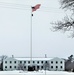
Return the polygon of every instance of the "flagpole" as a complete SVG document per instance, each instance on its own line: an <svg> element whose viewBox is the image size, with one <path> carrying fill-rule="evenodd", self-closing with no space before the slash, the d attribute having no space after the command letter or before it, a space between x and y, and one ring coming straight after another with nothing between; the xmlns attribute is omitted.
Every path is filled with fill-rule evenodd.
<svg viewBox="0 0 74 75"><path fill-rule="evenodd" d="M31 7L31 19L30 30L30 66L32 66L32 5Z"/></svg>
<svg viewBox="0 0 74 75"><path fill-rule="evenodd" d="M30 31L30 67L33 71L32 59L32 15L33 17L32 12L37 10L38 8L39 10L40 4L37 4L37 5L33 7L31 5L31 16L30 14L31 18Z"/></svg>

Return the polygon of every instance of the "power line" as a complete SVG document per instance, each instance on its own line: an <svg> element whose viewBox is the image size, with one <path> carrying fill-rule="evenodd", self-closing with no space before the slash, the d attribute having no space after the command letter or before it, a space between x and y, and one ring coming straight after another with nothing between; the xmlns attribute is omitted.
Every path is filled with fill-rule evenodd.
<svg viewBox="0 0 74 75"><path fill-rule="evenodd" d="M10 3L4 2L0 2L0 4L4 4L13 5L18 5L28 7L32 6L33 5L28 5L22 4ZM49 8L50 10L50 8L54 9L58 9L59 8L50 7L40 6L44 8Z"/></svg>
<svg viewBox="0 0 74 75"><path fill-rule="evenodd" d="M19 10L30 10L31 5L24 5L24 4L14 4L14 3L6 3L6 2L0 2L0 6L1 8L19 9ZM63 13L63 12L58 12L59 11L59 9L51 8L50 7L41 6L41 9L38 10L38 11L42 11L42 12ZM53 10L53 11L52 10ZM55 10L55 11L54 10ZM54 12L53 12L54 11Z"/></svg>
<svg viewBox="0 0 74 75"><path fill-rule="evenodd" d="M57 8L51 7L41 6L42 8L47 9L53 9L57 10L61 8Z"/></svg>
<svg viewBox="0 0 74 75"><path fill-rule="evenodd" d="M0 6L2 8L8 8L13 9L24 10L31 10L29 9L24 8L12 7L4 6Z"/></svg>
<svg viewBox="0 0 74 75"><path fill-rule="evenodd" d="M46 10L42 9L37 10L41 12L46 12L57 13L64 13L66 12L62 12L58 10L53 11L55 10L48 10L44 9Z"/></svg>
<svg viewBox="0 0 74 75"><path fill-rule="evenodd" d="M23 8L13 7L1 6L0 7L3 8L7 8L14 9L25 10L30 10L30 8ZM54 12L50 10L44 10L40 9L37 11L42 12L46 12L57 13L63 13L61 12L54 11Z"/></svg>
<svg viewBox="0 0 74 75"><path fill-rule="evenodd" d="M30 7L31 6L23 5L19 4L7 3L0 2L0 7L5 8L15 9L24 10L30 10L29 6Z"/></svg>
<svg viewBox="0 0 74 75"><path fill-rule="evenodd" d="M23 6L30 7L32 5L26 5L22 4L10 3L4 2L0 2L0 4L4 4L11 5L15 5L20 6L18 5Z"/></svg>

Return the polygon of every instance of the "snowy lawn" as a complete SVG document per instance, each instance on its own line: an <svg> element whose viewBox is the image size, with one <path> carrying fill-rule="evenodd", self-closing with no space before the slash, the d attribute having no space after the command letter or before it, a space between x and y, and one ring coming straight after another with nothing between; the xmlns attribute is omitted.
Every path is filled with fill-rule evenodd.
<svg viewBox="0 0 74 75"><path fill-rule="evenodd" d="M35 71L31 72L25 71L0 71L0 75L45 75L45 71ZM46 75L74 75L74 73L73 72L69 72L59 71L46 71Z"/></svg>

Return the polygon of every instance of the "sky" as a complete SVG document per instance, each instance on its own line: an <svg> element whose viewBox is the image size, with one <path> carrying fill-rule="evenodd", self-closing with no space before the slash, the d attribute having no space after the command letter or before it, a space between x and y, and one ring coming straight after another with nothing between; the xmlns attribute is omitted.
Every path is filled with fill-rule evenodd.
<svg viewBox="0 0 74 75"><path fill-rule="evenodd" d="M51 22L55 22L63 19L64 16L68 14L69 16L70 14L70 12L67 12L61 9L60 8L60 4L58 0L0 0L0 55L5 55L10 56L14 55L16 57L30 57L30 40L31 36L30 38L31 20L31 6L33 6L37 4L41 4L40 10L39 8L37 11L33 12L32 23L32 56L35 57L45 57L45 54L47 54L47 57L55 57L66 58L72 54L74 54L74 39L72 38L68 38L69 34L69 32L65 33L61 31L62 32L54 32L52 31L52 27Z"/></svg>

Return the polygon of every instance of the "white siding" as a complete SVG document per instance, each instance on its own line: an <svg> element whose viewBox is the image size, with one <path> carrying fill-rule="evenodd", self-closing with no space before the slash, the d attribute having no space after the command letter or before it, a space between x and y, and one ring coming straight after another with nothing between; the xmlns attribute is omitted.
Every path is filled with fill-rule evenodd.
<svg viewBox="0 0 74 75"><path fill-rule="evenodd" d="M59 58L55 58L51 60L50 61L51 66L50 65L50 70L54 70L52 71L56 70L60 70L58 71L62 70L60 71L64 70L64 65L65 67L64 63L65 64L64 60ZM51 68L52 65L54 67L52 68ZM53 62L52 64L51 62ZM56 67L57 65L57 69ZM62 69L61 67L62 65ZM56 62L57 62L57 63L56 64ZM61 62L62 62L62 63L61 64Z"/></svg>
<svg viewBox="0 0 74 75"><path fill-rule="evenodd" d="M34 58L31 60L35 62L31 64L33 64L33 67L34 65L36 70L39 65L39 69L42 69L42 66L44 70L45 69L45 65L44 67L46 60L49 64L49 67L47 69L51 71L54 70L52 71L56 70L60 70L60 71L64 70L64 60L60 58L51 58L53 59L47 58ZM12 58L8 58L3 61L3 70L17 70L19 65L18 64L24 65L22 66L25 67L26 65L26 70L28 70L28 66L30 66L30 63L27 62L30 61L30 58L14 58L10 57ZM7 63L4 62L7 61ZM10 63L11 60L12 63ZM16 62L16 63L13 62L17 61ZM22 63L20 63L21 60ZM23 62L26 61L26 63ZM53 63L50 62L54 61L53 62ZM56 63L57 60L58 63ZM7 68L4 67L7 66ZM9 67L12 66L12 68ZM50 67L53 66L53 68ZM39 60L39 64L38 62ZM42 62L43 60L43 64ZM15 67L16 65L16 69ZM57 69L56 67L57 65ZM62 65L62 69L61 67ZM62 62L62 63L61 64L61 62Z"/></svg>
<svg viewBox="0 0 74 75"><path fill-rule="evenodd" d="M18 61L16 59L12 58L8 58L4 60L3 63L3 70L14 70L18 68ZM7 62L7 63L4 62L8 61ZM16 62L16 63L13 62L17 61ZM7 66L7 68L4 67ZM15 65L16 67L17 68L14 67ZM12 66L11 68L9 67ZM10 62L11 60L11 64Z"/></svg>

